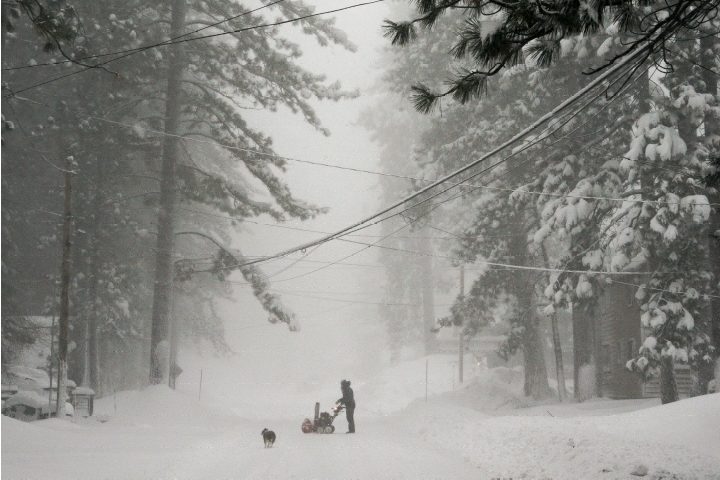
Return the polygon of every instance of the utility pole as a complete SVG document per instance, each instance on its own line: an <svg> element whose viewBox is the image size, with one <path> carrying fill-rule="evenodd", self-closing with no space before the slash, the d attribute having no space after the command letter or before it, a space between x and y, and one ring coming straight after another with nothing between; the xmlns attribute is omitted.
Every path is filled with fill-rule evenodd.
<svg viewBox="0 0 720 480"><path fill-rule="evenodd" d="M463 333L464 327L464 318L461 317L461 321L459 326L458 335L458 352L459 356L458 360L459 364L459 381L461 385L463 383L464 355L464 337ZM460 291L459 298L461 302L464 300L465 281L464 268L464 264L460 264Z"/></svg>
<svg viewBox="0 0 720 480"><path fill-rule="evenodd" d="M63 241L61 277L61 289L58 346L58 387L56 416L64 419L67 388L67 363L69 316L69 297L71 254L71 234L73 218L71 210L72 184L72 171L74 160L72 156L67 155L65 160L64 183L64 208Z"/></svg>

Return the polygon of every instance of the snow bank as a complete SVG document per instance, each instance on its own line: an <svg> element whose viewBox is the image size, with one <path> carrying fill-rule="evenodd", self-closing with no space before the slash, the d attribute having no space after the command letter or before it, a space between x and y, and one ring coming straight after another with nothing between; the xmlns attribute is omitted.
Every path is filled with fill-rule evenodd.
<svg viewBox="0 0 720 480"><path fill-rule="evenodd" d="M134 392L123 392L96 401L98 414L110 416L107 422L76 423L54 419L26 424L7 418L2 419L2 479L127 479L312 478L405 479L439 478L616 479L632 478L631 472L647 469L647 479L717 479L720 471L720 393L657 407L657 400L595 400L577 404L530 406L522 396L522 370L508 368L478 369L468 361L466 371L471 380L460 388L453 380L456 368L453 355L437 355L399 364L373 377L353 381L358 401L358 435L305 435L300 432L301 418L312 414L312 404L305 406L306 397L320 391L292 393L292 385L278 392L274 386L236 398L234 404L207 394L199 401L197 395L157 386ZM265 406L276 402L282 405L299 404L307 413L291 419L276 419ZM263 450L259 431L265 426L279 433L276 448ZM232 414L237 405L247 405L258 418L244 419ZM336 386L328 383L326 395L337 398ZM428 362L428 399L425 403L425 367ZM344 419L339 419L338 427L344 428ZM274 390L276 396L261 397Z"/></svg>
<svg viewBox="0 0 720 480"><path fill-rule="evenodd" d="M2 479L44 480L51 477L55 480L104 479L143 479L178 478L177 468L187 468L187 458L197 458L198 450L210 439L227 434L249 436L249 432L259 433L260 429L220 409L198 402L197 398L171 390L165 386L153 386L140 391L119 392L115 395L96 400L94 418L80 422L54 419L25 423L6 417L2 417ZM92 419L105 418L104 424Z"/></svg>
<svg viewBox="0 0 720 480"><path fill-rule="evenodd" d="M137 391L124 391L95 401L95 409L94 416L102 418L110 418L108 423L137 426L188 428L192 426L213 427L220 427L237 421L237 417L227 409L208 403L200 402L196 396L192 396L186 393L175 391L164 385L156 385Z"/></svg>
<svg viewBox="0 0 720 480"><path fill-rule="evenodd" d="M417 399L424 399L426 390L426 363L427 365L427 396L433 396L454 390L461 387L457 378L458 372L458 360L457 355L437 354L408 361L404 361L381 372L367 381L358 383L355 392L363 409L375 414L386 414L399 411ZM478 372L479 368L471 355L465 355L465 378L470 378Z"/></svg>
<svg viewBox="0 0 720 480"><path fill-rule="evenodd" d="M630 472L643 466L649 469L649 478L717 479L720 471L720 394L708 395L661 406L616 415L610 414L617 408L625 409L640 408L655 400L615 401L605 400L576 404L546 406L527 409L503 410L501 415L488 416L488 410L473 403L493 396L489 391L479 396L480 382L452 396L466 396L464 405L455 398L455 406L449 408L444 398L415 403L398 418L398 426L414 436L440 448L445 445L456 445L466 460L478 467L478 478L517 478L588 479L633 478Z"/></svg>
<svg viewBox="0 0 720 480"><path fill-rule="evenodd" d="M705 452L719 462L717 472L720 477L720 393L689 398L669 404L640 410L626 414L609 417L607 422L598 422L599 429L619 435L634 432L642 436L635 438L654 438L666 440L670 443L683 445L699 452Z"/></svg>

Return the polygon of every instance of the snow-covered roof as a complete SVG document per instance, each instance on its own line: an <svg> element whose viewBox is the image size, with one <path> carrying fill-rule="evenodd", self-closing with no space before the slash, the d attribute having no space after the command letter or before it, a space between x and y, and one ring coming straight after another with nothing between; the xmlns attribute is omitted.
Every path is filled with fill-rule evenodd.
<svg viewBox="0 0 720 480"><path fill-rule="evenodd" d="M36 383L39 388L49 388L49 378L48 373L42 370L21 365L11 365L7 367L7 373L15 376L21 379L30 380Z"/></svg>
<svg viewBox="0 0 720 480"><path fill-rule="evenodd" d="M73 392L74 395L93 395L96 393L91 388L83 386L79 387L77 387Z"/></svg>
<svg viewBox="0 0 720 480"><path fill-rule="evenodd" d="M5 402L5 407L11 407L15 405L25 405L39 409L48 408L48 399L33 391L21 391L16 394L8 398Z"/></svg>

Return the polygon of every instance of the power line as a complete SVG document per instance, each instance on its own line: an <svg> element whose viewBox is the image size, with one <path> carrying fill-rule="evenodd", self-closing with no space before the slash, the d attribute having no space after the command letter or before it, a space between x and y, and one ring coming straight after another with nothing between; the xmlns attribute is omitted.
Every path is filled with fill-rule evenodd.
<svg viewBox="0 0 720 480"><path fill-rule="evenodd" d="M30 86L24 89L17 91L12 91L4 96L6 98L40 86L55 82L68 77L76 75L95 68L103 67L108 64L158 46L170 45L174 41L178 40L191 34L209 28L213 27L230 20L235 19L273 5L285 0L280 0L271 4L262 6L250 11L244 12L236 16L196 30L195 32L189 32L160 43L143 47L99 55L99 57L122 53L126 53L124 55L99 63L93 66L74 71Z"/></svg>
<svg viewBox="0 0 720 480"><path fill-rule="evenodd" d="M583 270L574 270L560 269L545 267L536 267L503 263L480 260L475 260L475 263L496 267L501 267L509 269L541 271L553 273L560 273L565 272L569 273L588 274L619 275L635 275L650 274L654 272L631 272L623 271L619 272L609 271ZM439 258L450 260L456 262L463 262L463 259L442 255L440 255L394 247L379 245L369 244L357 241L351 241L355 243L372 246L378 248L396 251L410 254L418 256L423 256Z"/></svg>
<svg viewBox="0 0 720 480"><path fill-rule="evenodd" d="M414 306L419 307L423 304L387 302L376 302L360 300L342 299L311 295L279 290L271 290L271 291L279 294L293 296L298 296L304 298L343 303L360 304L383 306ZM451 306L454 304L436 304L434 305L442 307L447 306Z"/></svg>
<svg viewBox="0 0 720 480"><path fill-rule="evenodd" d="M639 288L644 288L644 289L681 295L684 295L688 293L687 291L675 291L647 286L648 285L639 285L632 283L619 281L613 279L612 282L628 286L633 286ZM720 299L720 296L707 293L698 292L698 295L705 296L709 298Z"/></svg>
<svg viewBox="0 0 720 480"><path fill-rule="evenodd" d="M225 219L236 221L242 223L249 223L254 225L298 231L309 233L326 234L330 234L331 232L279 224L273 224L225 215L191 209L183 207L179 207L180 210L200 215ZM418 239L441 240L448 240L458 238L506 238L513 235L480 235L476 236L470 235L464 235L450 234L453 236L427 236L397 235L392 238L401 239ZM350 234L346 237L382 238L384 235L358 234Z"/></svg>
<svg viewBox="0 0 720 480"><path fill-rule="evenodd" d="M213 145L227 149L260 155L293 162L354 172L426 183L432 183L438 180L433 180L398 174L351 167L308 160L266 152L249 148L235 146L178 134L171 134L161 131L142 127L145 131L164 136L168 136L203 144ZM649 200L588 195L566 194L525 190L519 188L495 187L487 185L478 185L465 182L468 187L513 193L562 198L573 198L589 200L600 200L622 202L630 202L669 205L679 204L679 202L671 202L659 200ZM137 126L100 117L90 116L88 118L133 129ZM708 204L714 206L719 204Z"/></svg>
<svg viewBox="0 0 720 480"><path fill-rule="evenodd" d="M462 180L399 212L388 216L368 225L368 222L390 211L447 180L459 175L515 142L519 140L570 105L576 102L595 87L615 73L619 71L636 56L644 52L642 48L634 55L630 55L617 64L606 71L570 97L522 131L480 158L446 176L442 179L371 216L339 231L316 240L284 251L266 258L249 261L240 264L230 265L224 268L239 268L276 259L330 241L368 227L403 213L456 187L469 179ZM527 143L513 150L511 154L492 165L471 176L473 178L496 167L513 156L531 147L547 137L544 132L552 127L546 127L545 131ZM367 244L364 248L337 260L342 261L378 244L382 240L391 236L418 220L416 219L372 244ZM570 115L569 119L555 128L555 132L600 96L598 95ZM275 282L287 281L306 276L331 266L330 264L303 274L279 280ZM505 264L495 264L499 266L533 270L536 268ZM424 214L426 215L439 206L439 204ZM551 271L550 268L543 271Z"/></svg>
<svg viewBox="0 0 720 480"><path fill-rule="evenodd" d="M542 125L576 102L585 95L613 75L619 72L637 57L644 53L649 47L648 43L633 54L626 57L591 81L577 92L507 141L483 155L478 159L466 165L412 194L372 215L322 238L280 252L266 259L246 262L243 266L259 263L275 258L289 255L289 254L304 250L347 234L379 217L416 198L436 187L466 172L475 166L522 139ZM448 188L456 188L461 182ZM504 159L494 165L498 165L507 159ZM537 141L536 138L530 145Z"/></svg>
<svg viewBox="0 0 720 480"><path fill-rule="evenodd" d="M531 148L557 131L558 131L566 124L596 100L601 95L597 95L575 111L565 115L569 115L567 119L563 122L558 124L553 131L547 133L553 126L549 125L534 138L529 142L521 145L512 150L510 154L496 162L464 179L453 184L440 191L435 193L428 197L395 213L389 215L376 221L369 225L374 225L387 220L396 216L400 216L422 204L435 198L444 193L464 184L468 181L492 170L517 155ZM469 192L461 192L461 193L441 201L440 203L445 203L457 199ZM508 171L506 174L518 168L530 159L527 159ZM487 185L479 185L468 188L470 192ZM540 150L546 150L547 146Z"/></svg>
<svg viewBox="0 0 720 480"><path fill-rule="evenodd" d="M98 54L52 62L38 63L2 68L3 71L11 71L32 68L47 66L52 66L81 61L91 59L128 53L133 54L167 44L174 41L205 30L216 27L224 23L226 23L275 5L286 0L277 0L249 11L246 11L234 16L226 18L214 23L169 39L165 41L134 48ZM99 65L87 67L86 69L97 68ZM110 61L114 61L125 57L119 57Z"/></svg>
<svg viewBox="0 0 720 480"><path fill-rule="evenodd" d="M410 221L371 244L364 244L364 247L335 261L329 263L322 267L318 268L306 273L287 278L273 281L276 283L294 280L317 272L335 265L368 249L379 244L382 241L393 236L402 230L410 226L419 219L415 219ZM225 269L236 268L241 268L251 262L247 262L244 264L229 265L223 268ZM286 254L282 256L269 257L267 260L273 260L287 256ZM430 210L430 212L439 206L439 205ZM348 242L355 243L359 242L353 242L348 240ZM318 246L322 244L318 242ZM256 261L255 263L260 263Z"/></svg>
<svg viewBox="0 0 720 480"><path fill-rule="evenodd" d="M7 98L32 89L52 83L60 80L110 63L134 54L140 51L145 51L149 49L194 41L207 39L227 35L288 24L315 17L343 11L382 2L386 0L372 0L367 2L359 3L340 8L333 9L275 22L247 27L198 37L188 38L180 38L173 41L167 41L145 47L141 50L129 52L122 56L102 62L96 65L40 82L21 89L12 91L3 97Z"/></svg>
<svg viewBox="0 0 720 480"><path fill-rule="evenodd" d="M479 262L488 265L505 269L533 270L537 271L554 272L562 272L592 274L593 273L635 275L640 274L640 272L612 272L579 270L571 271L564 269L557 269L507 264L496 262ZM472 178L489 170L513 156L533 146L546 137L542 132L537 138L520 148L516 149L507 157L485 169L473 175ZM375 222L373 225L409 210L420 204L438 196L463 183L463 181L461 181L430 197L430 198L409 207L398 213L393 214ZM568 119L553 130L557 131L598 98L598 95L570 115ZM384 248L402 251L402 249L380 246L379 241L372 244L366 244L368 248L374 246L380 248ZM287 281L314 273L317 269L308 273L281 280L279 281ZM368 225L350 231L356 231L363 228L367 228ZM457 198L457 196L445 200L441 203ZM427 212L419 217L428 215L431 212ZM421 252L415 252L407 251L411 253L422 254ZM417 222L418 218L415 218L411 223ZM397 232L391 232L386 238ZM437 204L431 211L439 207ZM352 242L355 243L364 244L363 242ZM351 255L358 254L361 250ZM273 259L270 256L268 260ZM462 261L459 259L451 259L456 260Z"/></svg>

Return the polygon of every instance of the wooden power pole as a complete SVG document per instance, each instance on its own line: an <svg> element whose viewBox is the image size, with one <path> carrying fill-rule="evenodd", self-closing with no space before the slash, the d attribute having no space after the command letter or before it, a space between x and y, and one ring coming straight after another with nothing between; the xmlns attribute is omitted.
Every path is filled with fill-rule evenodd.
<svg viewBox="0 0 720 480"><path fill-rule="evenodd" d="M71 236L73 219L71 208L72 191L73 157L68 155L65 160L64 183L64 213L62 253L60 309L59 322L58 353L58 387L56 416L64 419L67 388L67 362L69 319L69 296L71 261Z"/></svg>

